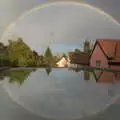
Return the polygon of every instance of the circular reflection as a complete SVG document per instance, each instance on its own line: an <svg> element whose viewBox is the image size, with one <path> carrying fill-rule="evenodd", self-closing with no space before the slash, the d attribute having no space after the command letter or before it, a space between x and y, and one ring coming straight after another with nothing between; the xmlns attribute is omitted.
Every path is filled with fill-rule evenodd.
<svg viewBox="0 0 120 120"><path fill-rule="evenodd" d="M91 40L99 38L120 38L120 27L118 23L111 17L105 13L97 9L85 4L81 4L70 2L60 2L55 4L47 5L33 9L25 14L8 27L8 28L3 35L1 41L7 43L8 39L16 39L21 36L25 42L33 49L42 54L44 48L48 45L52 45L51 46L54 52L59 52L63 50L69 51L75 47L80 47L86 37ZM17 83L9 84L7 79L3 85L4 87L12 98L14 100L29 110L40 115L50 118L59 118L63 117L68 118L78 118L95 113L103 109L108 105L112 103L116 100L116 96L112 93L111 97L107 94L111 94L111 84L97 84L94 82L85 82L83 76L82 72L76 74L71 72L66 69L54 69L48 76L43 69L39 69L39 70L31 74L24 82L20 87Z"/></svg>
<svg viewBox="0 0 120 120"><path fill-rule="evenodd" d="M4 83L3 86L10 96L15 101L27 109L41 116L43 116L49 118L80 118L86 116L88 116L94 113L96 113L104 109L111 104L117 99L117 97L114 92L114 96L109 96L109 92L112 88L111 84L98 84L94 81L85 82L84 79L84 72L75 73L67 70L68 69L53 69L50 75L48 76L45 71L44 69L38 69L38 70L32 73L31 74L24 82L20 87L17 83L10 84L7 79Z"/></svg>

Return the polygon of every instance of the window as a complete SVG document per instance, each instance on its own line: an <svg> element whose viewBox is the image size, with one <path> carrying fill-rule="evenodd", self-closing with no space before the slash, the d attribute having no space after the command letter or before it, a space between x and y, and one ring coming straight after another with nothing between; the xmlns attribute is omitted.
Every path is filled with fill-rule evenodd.
<svg viewBox="0 0 120 120"><path fill-rule="evenodd" d="M100 66L101 62L101 60L96 60L96 66Z"/></svg>

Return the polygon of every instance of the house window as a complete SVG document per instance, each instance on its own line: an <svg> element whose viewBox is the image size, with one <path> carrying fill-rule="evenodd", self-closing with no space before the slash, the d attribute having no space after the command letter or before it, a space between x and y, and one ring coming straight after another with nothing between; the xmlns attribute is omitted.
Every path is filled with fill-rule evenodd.
<svg viewBox="0 0 120 120"><path fill-rule="evenodd" d="M96 60L96 66L100 66L101 64L101 60Z"/></svg>

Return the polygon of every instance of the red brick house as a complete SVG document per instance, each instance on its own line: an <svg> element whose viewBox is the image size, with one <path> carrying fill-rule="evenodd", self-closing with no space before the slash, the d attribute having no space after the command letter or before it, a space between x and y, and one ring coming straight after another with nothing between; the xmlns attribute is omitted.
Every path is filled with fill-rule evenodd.
<svg viewBox="0 0 120 120"><path fill-rule="evenodd" d="M116 69L120 69L120 40L104 39L98 39L100 40L96 40L96 42L92 51L90 55L90 66L97 67L108 67Z"/></svg>

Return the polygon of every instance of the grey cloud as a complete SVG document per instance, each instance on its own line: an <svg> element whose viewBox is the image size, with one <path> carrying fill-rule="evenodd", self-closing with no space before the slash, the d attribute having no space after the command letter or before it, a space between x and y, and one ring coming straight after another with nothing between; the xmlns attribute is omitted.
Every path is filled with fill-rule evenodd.
<svg viewBox="0 0 120 120"><path fill-rule="evenodd" d="M0 13L1 17L0 22L0 37L3 33L3 32L9 24L15 20L22 14L26 11L30 10L31 9L37 5L42 4L40 3L46 2L59 1L57 0L29 0L29 3L28 0L1 0L0 3ZM72 1L84 2L90 4L94 6L102 9L115 17L118 21L120 20L120 16L118 12L119 10L120 12L120 6L119 8L120 2L119 0L74 0ZM61 1L62 1L62 0L58 0ZM64 1L66 0L63 0Z"/></svg>
<svg viewBox="0 0 120 120"><path fill-rule="evenodd" d="M10 31L24 38L25 42L33 48L38 48L41 46L45 47L44 46L48 45L49 41L55 38L55 42L69 45L70 44L78 44L82 43L82 39L85 37L92 40L92 39L101 38L120 38L120 33L119 35L120 29L120 25L116 24L113 20L99 13L99 12L92 9L81 6L69 5L55 5L57 6L46 7L48 8L43 8L33 12L29 15L25 16L22 20L18 20L15 26ZM54 37L50 36L50 32L54 32ZM6 34L3 40L8 40L7 35L8 34Z"/></svg>

